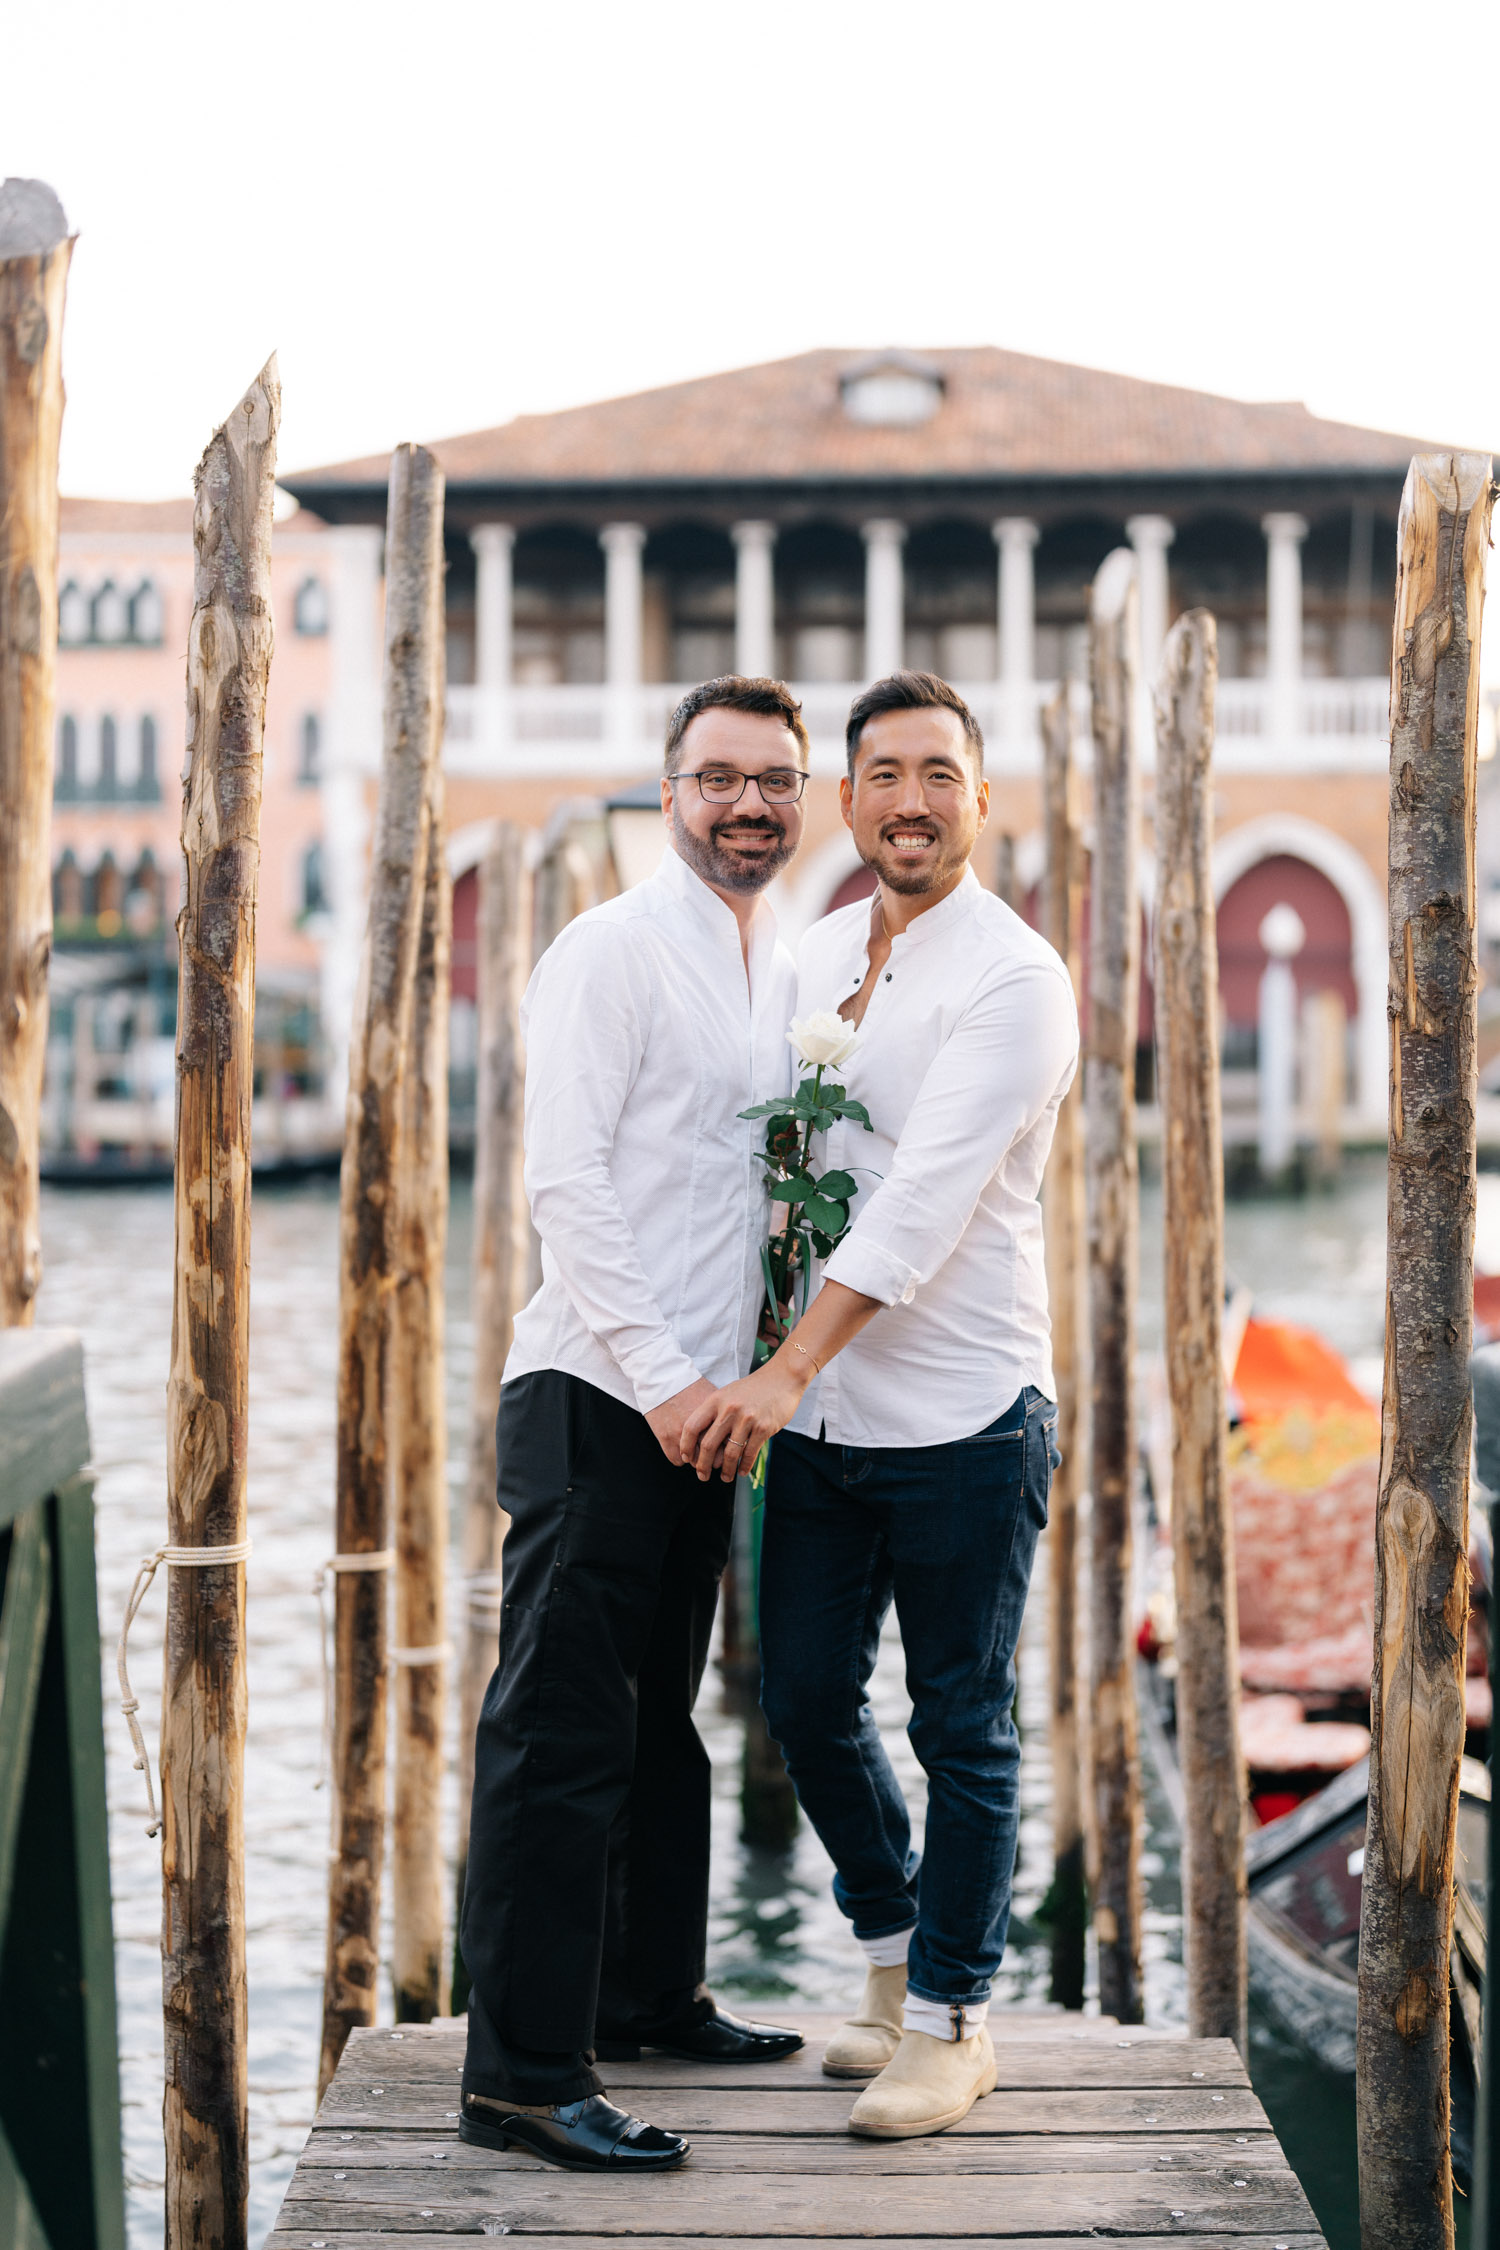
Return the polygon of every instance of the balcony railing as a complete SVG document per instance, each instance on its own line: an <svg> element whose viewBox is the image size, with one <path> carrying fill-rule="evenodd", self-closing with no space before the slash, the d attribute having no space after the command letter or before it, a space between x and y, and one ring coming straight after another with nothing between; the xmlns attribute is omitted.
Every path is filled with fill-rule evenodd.
<svg viewBox="0 0 1500 2250"><path fill-rule="evenodd" d="M684 683L622 688L598 686L449 687L447 701L446 764L453 773L483 776L572 773L605 776L637 773L658 755L670 711L687 689ZM1222 679L1218 688L1216 764L1221 772L1383 771L1388 755L1388 682L1382 677L1278 683L1264 679ZM959 685L983 727L992 771L1019 775L1036 771L1039 755L1039 714L1057 683L1038 682L1019 687L990 681ZM861 683L794 683L812 741L814 771L835 772L842 766L845 719ZM1076 721L1088 728L1088 689L1075 681L1069 691ZM1141 753L1145 771L1155 762L1149 731Z"/></svg>

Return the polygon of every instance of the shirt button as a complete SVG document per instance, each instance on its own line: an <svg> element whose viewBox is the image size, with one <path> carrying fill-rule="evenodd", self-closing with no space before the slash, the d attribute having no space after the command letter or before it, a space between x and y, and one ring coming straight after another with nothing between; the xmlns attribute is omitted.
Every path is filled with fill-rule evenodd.
<svg viewBox="0 0 1500 2250"><path fill-rule="evenodd" d="M888 982L892 981L893 972L887 972L884 981Z"/></svg>

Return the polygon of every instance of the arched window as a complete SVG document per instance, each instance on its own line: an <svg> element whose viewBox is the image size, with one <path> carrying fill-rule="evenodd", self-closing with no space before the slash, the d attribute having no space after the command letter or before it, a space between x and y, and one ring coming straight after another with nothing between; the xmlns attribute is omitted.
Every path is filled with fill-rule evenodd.
<svg viewBox="0 0 1500 2250"><path fill-rule="evenodd" d="M55 781L55 796L62 801L73 801L78 795L78 729L75 717L65 713L59 721Z"/></svg>
<svg viewBox="0 0 1500 2250"><path fill-rule="evenodd" d="M302 785L314 785L321 779L321 732L319 716L310 712L304 715L301 724L300 759L298 778Z"/></svg>
<svg viewBox="0 0 1500 2250"><path fill-rule="evenodd" d="M101 936L116 936L121 926L121 881L118 867L112 852L106 851L101 858L91 882L93 914Z"/></svg>
<svg viewBox="0 0 1500 2250"><path fill-rule="evenodd" d="M97 793L101 799L114 799L118 790L118 746L116 721L108 714L101 718L99 726L99 764Z"/></svg>
<svg viewBox="0 0 1500 2250"><path fill-rule="evenodd" d="M148 579L141 583L130 602L130 616L131 638L142 645L159 645L163 639L164 619L164 607L161 595L154 583Z"/></svg>
<svg viewBox="0 0 1500 2250"><path fill-rule="evenodd" d="M301 869L302 915L309 916L325 913L330 909L324 881L323 856L321 843L315 839L302 854Z"/></svg>
<svg viewBox="0 0 1500 2250"><path fill-rule="evenodd" d="M328 631L329 615L326 591L320 579L309 576L298 588L294 602L294 628L300 635L321 636Z"/></svg>
<svg viewBox="0 0 1500 2250"><path fill-rule="evenodd" d="M161 884L153 852L148 848L143 848L129 881L124 900L124 920L131 934L142 937L149 936L161 922Z"/></svg>
<svg viewBox="0 0 1500 2250"><path fill-rule="evenodd" d="M69 580L59 594L59 641L66 646L84 645L89 640L91 631L90 606L87 598L76 582Z"/></svg>
<svg viewBox="0 0 1500 2250"><path fill-rule="evenodd" d="M154 718L149 713L140 719L138 737L139 759L137 781L137 793L142 800L154 802L160 799L160 787L157 769L157 736Z"/></svg>
<svg viewBox="0 0 1500 2250"><path fill-rule="evenodd" d="M92 608L92 638L100 643L115 644L125 641L130 633L129 606L124 595L111 580L107 580L94 597Z"/></svg>
<svg viewBox="0 0 1500 2250"><path fill-rule="evenodd" d="M61 855L53 872L53 911L57 922L73 922L81 919L84 907L83 878L74 852L70 846Z"/></svg>

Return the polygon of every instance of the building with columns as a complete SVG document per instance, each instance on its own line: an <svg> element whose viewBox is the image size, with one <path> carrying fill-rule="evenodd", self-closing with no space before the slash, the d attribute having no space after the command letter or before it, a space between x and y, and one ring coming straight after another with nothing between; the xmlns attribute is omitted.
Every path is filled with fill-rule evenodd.
<svg viewBox="0 0 1500 2250"><path fill-rule="evenodd" d="M1209 606L1220 624L1217 848L1229 1084L1255 1068L1265 911L1294 904L1307 936L1292 967L1304 1007L1334 992L1344 1006L1343 1129L1378 1134L1385 1116L1384 877L1388 671L1396 509L1414 440L1327 422L1294 403L1248 404L989 349L849 355L829 350L509 424L435 445L448 476L448 794L460 888L489 816L502 811L539 824L563 794L602 796L651 772L670 705L690 682L730 668L779 673L801 694L815 749L808 841L777 902L791 934L859 887L861 875L835 806L845 711L859 685L903 663L943 672L979 711L995 794L992 832L1012 834L1023 894L1040 873L1038 709L1060 679L1073 682L1083 717L1089 582L1107 552L1127 544L1137 556L1143 647L1151 668L1171 620L1188 606ZM285 486L325 522L352 566L358 540L372 599L386 495L383 458L290 475ZM375 732L367 717L356 734L334 729L367 784ZM1151 881L1150 744L1146 745L1146 873ZM358 934L356 893L343 942Z"/></svg>
<svg viewBox="0 0 1500 2250"><path fill-rule="evenodd" d="M1345 1134L1380 1134L1385 1119L1385 846L1387 690L1397 507L1414 440L1322 421L1297 404L1248 404L985 348L864 355L819 351L437 442L447 484L447 777L456 926L472 927L474 871L489 820L500 814L541 829L565 797L604 799L657 770L666 714L687 685L727 669L782 675L801 696L814 747L807 841L776 902L790 936L865 882L836 809L845 713L860 684L902 664L938 670L963 689L982 721L993 788L991 836L1011 835L1022 902L1040 877L1038 710L1060 680L1070 681L1085 726L1088 587L1103 557L1123 544L1136 553L1146 666L1183 608L1208 606L1219 624L1216 850L1228 1097L1252 1115L1267 911L1294 905L1305 937L1291 964L1305 1021L1342 1047L1302 1073L1340 1091ZM357 971L379 728L381 567L387 464L382 456L284 476L304 512L280 528L291 628L279 617L267 807L276 885L310 862L317 881L294 915L262 913L261 958L315 976L336 1079ZM176 770L181 723L174 712L157 736L159 771ZM316 716L315 777L298 765L295 730ZM77 575L77 600L98 603L103 560ZM1145 887L1151 883L1150 743L1145 744ZM316 639L317 689L286 677ZM306 583L321 632L298 633L295 606ZM63 686L88 668L64 635ZM177 668L184 617L166 635ZM131 599L133 564L113 577Z"/></svg>

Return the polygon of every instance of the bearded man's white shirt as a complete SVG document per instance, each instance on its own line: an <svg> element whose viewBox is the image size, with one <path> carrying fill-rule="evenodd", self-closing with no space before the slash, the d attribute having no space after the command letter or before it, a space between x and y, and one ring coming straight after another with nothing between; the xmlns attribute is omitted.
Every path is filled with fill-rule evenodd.
<svg viewBox="0 0 1500 2250"><path fill-rule="evenodd" d="M768 1222L763 1169L756 1154L763 1129L737 1113L788 1088L792 1063L785 1036L793 1012L796 972L763 899L751 924L748 982L738 923L731 909L668 847L656 876L570 922L544 954L528 986L521 1017L526 1048L525 1181L542 1247L542 1286L517 1319L504 1380L548 1368L571 1374L646 1413L703 1377L720 1386L748 1372L764 1293L761 1254Z"/></svg>

